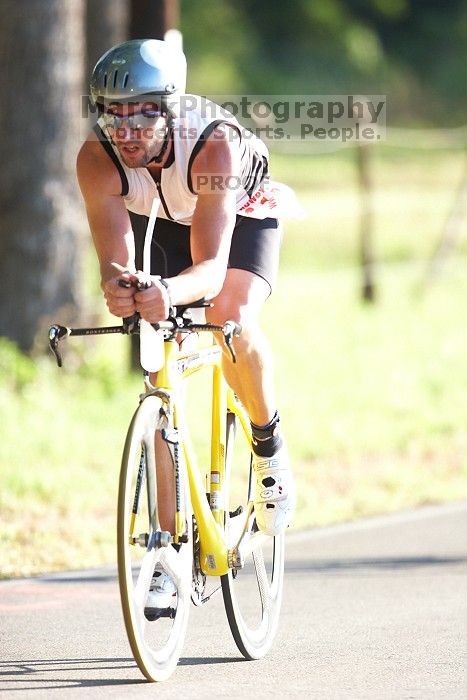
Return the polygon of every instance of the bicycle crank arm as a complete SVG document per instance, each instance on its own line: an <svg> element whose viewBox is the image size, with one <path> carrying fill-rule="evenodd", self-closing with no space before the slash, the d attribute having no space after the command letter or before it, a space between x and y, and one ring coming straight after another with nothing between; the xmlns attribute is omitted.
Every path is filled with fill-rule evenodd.
<svg viewBox="0 0 467 700"><path fill-rule="evenodd" d="M243 530L238 542L233 548L229 550L228 556L229 568L236 569L240 569L244 566L246 558L270 539L271 536L258 531L251 534L248 527L250 518L253 512L253 504L251 501L248 506L248 513Z"/></svg>

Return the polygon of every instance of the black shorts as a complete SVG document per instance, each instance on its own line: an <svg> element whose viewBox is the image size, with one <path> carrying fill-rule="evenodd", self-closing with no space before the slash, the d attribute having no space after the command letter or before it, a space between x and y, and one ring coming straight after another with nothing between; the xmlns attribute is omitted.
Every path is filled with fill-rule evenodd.
<svg viewBox="0 0 467 700"><path fill-rule="evenodd" d="M276 280L279 261L279 253L281 242L281 230L278 220L273 218L259 219L237 216L232 238L228 267L247 270L266 280L272 290ZM167 277L175 276L193 264L190 252L190 227L165 219L157 218L151 249L151 273ZM137 268L141 269L142 245L144 238L141 234L142 226L135 226L134 215L131 216L135 232ZM139 236L136 229L140 229Z"/></svg>

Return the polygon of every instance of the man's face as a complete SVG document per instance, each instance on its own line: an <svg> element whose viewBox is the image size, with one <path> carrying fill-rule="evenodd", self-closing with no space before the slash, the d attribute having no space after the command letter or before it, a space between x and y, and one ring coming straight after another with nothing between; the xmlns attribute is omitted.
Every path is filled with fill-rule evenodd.
<svg viewBox="0 0 467 700"><path fill-rule="evenodd" d="M107 106L102 116L106 124L109 135L117 149L124 163L130 168L145 167L153 158L159 154L167 132L167 117L161 113L161 107L154 102L134 103L120 103L114 102Z"/></svg>

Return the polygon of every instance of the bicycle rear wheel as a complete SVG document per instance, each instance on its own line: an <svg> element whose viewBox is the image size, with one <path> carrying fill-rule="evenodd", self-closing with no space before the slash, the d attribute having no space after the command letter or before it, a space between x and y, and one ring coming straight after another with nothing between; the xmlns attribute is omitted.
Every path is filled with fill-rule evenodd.
<svg viewBox="0 0 467 700"><path fill-rule="evenodd" d="M226 531L229 549L237 543L242 532L246 531L248 540L244 567L239 570L231 570L221 579L224 602L230 628L238 648L245 658L251 660L263 657L272 645L276 632L279 619L282 595L284 566L284 534L274 537L261 534L258 530L255 517L251 505L253 475L252 471L250 446L245 438L240 441L240 432L236 437L236 416L228 412L227 419L226 463L226 491L229 495L229 502L226 517Z"/></svg>
<svg viewBox="0 0 467 700"><path fill-rule="evenodd" d="M157 500L157 479L155 449L154 444L156 430L161 428L160 418L161 400L154 396L149 396L143 400L132 419L128 432L123 454L119 485L117 530L119 583L123 615L129 642L135 659L140 669L149 681L161 681L169 677L178 663L186 631L190 601L192 572L192 521L185 469L180 465L182 491L184 495L188 533L188 542L175 548L169 543L168 534L162 532L159 521L159 510ZM177 586L177 606L173 617L164 617L151 621L146 619L144 609L156 563L162 565Z"/></svg>

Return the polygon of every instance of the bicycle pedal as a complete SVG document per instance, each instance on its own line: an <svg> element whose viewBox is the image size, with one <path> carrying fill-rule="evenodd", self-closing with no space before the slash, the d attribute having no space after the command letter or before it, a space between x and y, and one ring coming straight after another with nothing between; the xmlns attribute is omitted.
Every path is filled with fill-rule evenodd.
<svg viewBox="0 0 467 700"><path fill-rule="evenodd" d="M229 511L229 517L232 518L236 517L242 513L243 511L243 505L242 507L241 505L237 507L237 509L233 511Z"/></svg>
<svg viewBox="0 0 467 700"><path fill-rule="evenodd" d="M176 610L173 608L165 608L161 609L157 608L145 608L144 612L145 618L149 621L155 621L161 618L166 618L173 619L175 618Z"/></svg>

